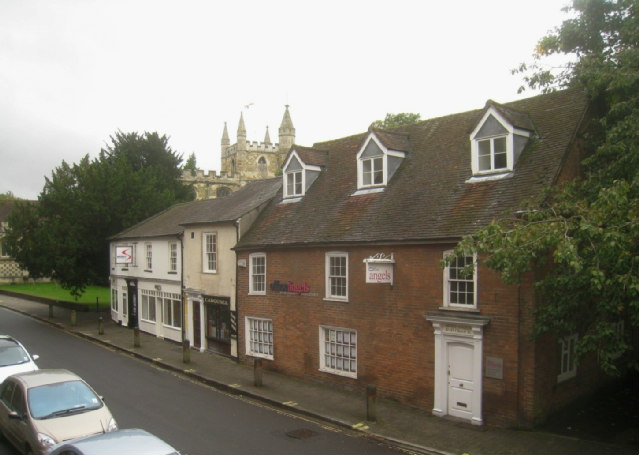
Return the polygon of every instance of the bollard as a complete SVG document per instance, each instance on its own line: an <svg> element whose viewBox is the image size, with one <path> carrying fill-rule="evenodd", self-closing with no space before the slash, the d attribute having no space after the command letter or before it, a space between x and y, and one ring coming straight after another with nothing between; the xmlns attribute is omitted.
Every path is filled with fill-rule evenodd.
<svg viewBox="0 0 639 455"><path fill-rule="evenodd" d="M134 347L140 347L140 340L139 329L138 327L134 327L133 330L134 343Z"/></svg>
<svg viewBox="0 0 639 455"><path fill-rule="evenodd" d="M190 363L190 341L187 339L185 339L182 344L183 350L183 363Z"/></svg>
<svg viewBox="0 0 639 455"><path fill-rule="evenodd" d="M367 421L376 422L376 401L377 395L376 386L368 384L366 388L367 401L366 403L367 411L367 415L366 417Z"/></svg>
<svg viewBox="0 0 639 455"><path fill-rule="evenodd" d="M71 310L71 326L75 327L77 324L77 314L76 310Z"/></svg>
<svg viewBox="0 0 639 455"><path fill-rule="evenodd" d="M53 304L50 303L49 306L49 314L48 316L51 320L53 317Z"/></svg>
<svg viewBox="0 0 639 455"><path fill-rule="evenodd" d="M262 359L258 358L254 358L254 385L257 387L261 387L263 383L262 378L263 374L263 370Z"/></svg>
<svg viewBox="0 0 639 455"><path fill-rule="evenodd" d="M98 319L99 324L98 325L98 333L99 335L103 335L104 333L104 327L103 318L101 315Z"/></svg>

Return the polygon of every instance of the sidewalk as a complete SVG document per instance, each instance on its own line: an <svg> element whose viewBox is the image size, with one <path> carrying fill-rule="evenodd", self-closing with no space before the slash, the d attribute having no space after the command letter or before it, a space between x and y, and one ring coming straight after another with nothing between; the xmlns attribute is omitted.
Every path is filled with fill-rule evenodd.
<svg viewBox="0 0 639 455"><path fill-rule="evenodd" d="M104 314L104 334L98 334L97 314L93 312L77 312L77 324L71 326L71 310L54 306L53 318L49 318L49 305L0 294L0 306L32 317L98 343L111 347L167 369L185 374L191 378L227 392L253 398L293 412L366 433L372 437L417 453L448 454L624 454L638 453L632 448L570 438L544 432L477 427L436 417L425 411L421 411L389 400L377 399L377 422L366 422L366 399L364 394L349 392L263 370L263 386L255 387L253 367L241 364L222 356L190 350L190 363L184 363L182 346L144 333L139 333L140 347L134 347L133 330L111 322L108 312Z"/></svg>

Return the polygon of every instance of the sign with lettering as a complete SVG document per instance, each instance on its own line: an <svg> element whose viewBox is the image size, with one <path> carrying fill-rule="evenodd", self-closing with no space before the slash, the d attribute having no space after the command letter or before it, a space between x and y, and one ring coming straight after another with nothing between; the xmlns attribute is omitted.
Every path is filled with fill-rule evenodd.
<svg viewBox="0 0 639 455"><path fill-rule="evenodd" d="M471 327L466 325L452 324L444 324L443 327L443 331L448 334L459 335L472 336L473 332Z"/></svg>
<svg viewBox="0 0 639 455"><path fill-rule="evenodd" d="M305 282L299 283L295 283L290 281L283 283L278 280L274 280L269 286L270 290L274 291L278 291L281 293L287 293L301 295L301 294L310 295L310 289L309 285ZM315 293L311 295L316 295Z"/></svg>
<svg viewBox="0 0 639 455"><path fill-rule="evenodd" d="M226 297L221 297L205 295L203 297L204 303L209 304L228 306L230 306L230 298Z"/></svg>
<svg viewBox="0 0 639 455"><path fill-rule="evenodd" d="M115 260L116 264L132 264L132 257L133 255L132 250L132 246L116 246L116 255Z"/></svg>
<svg viewBox="0 0 639 455"><path fill-rule="evenodd" d="M381 263L367 262L366 265L366 283L393 283L393 263Z"/></svg>

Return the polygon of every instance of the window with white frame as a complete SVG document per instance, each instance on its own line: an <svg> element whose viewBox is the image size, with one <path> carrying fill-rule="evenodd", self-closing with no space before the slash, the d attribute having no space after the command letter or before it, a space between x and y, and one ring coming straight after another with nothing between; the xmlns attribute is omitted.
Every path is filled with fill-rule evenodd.
<svg viewBox="0 0 639 455"><path fill-rule="evenodd" d="M117 289L118 288L114 287L111 290L111 308L112 310L117 312L118 310L118 294Z"/></svg>
<svg viewBox="0 0 639 455"><path fill-rule="evenodd" d="M172 272L177 272L178 262L178 244L176 243L170 243L169 248L169 271Z"/></svg>
<svg viewBox="0 0 639 455"><path fill-rule="evenodd" d="M217 270L217 237L216 233L203 233L203 272L208 273L215 273Z"/></svg>
<svg viewBox="0 0 639 455"><path fill-rule="evenodd" d="M560 348L560 370L557 378L558 382L561 382L576 376L576 372L577 366L575 357L576 345L578 337L575 333L574 335L563 337L559 340Z"/></svg>
<svg viewBox="0 0 639 455"><path fill-rule="evenodd" d="M326 269L325 273L326 277L326 299L331 300L340 300L344 301L348 300L348 254L341 252L331 252L326 254Z"/></svg>
<svg viewBox="0 0 639 455"><path fill-rule="evenodd" d="M155 291L147 290L141 290L141 319L146 321L155 322L156 320L156 295Z"/></svg>
<svg viewBox="0 0 639 455"><path fill-rule="evenodd" d="M162 293L161 297L163 310L163 324L171 327L178 328L182 327L182 307L180 295L173 293Z"/></svg>
<svg viewBox="0 0 639 455"><path fill-rule="evenodd" d="M145 250L146 266L146 270L152 270L152 244L148 243L146 244L145 245Z"/></svg>
<svg viewBox="0 0 639 455"><path fill-rule="evenodd" d="M469 309L477 307L476 296L477 274L476 260L474 256L454 256L444 270L444 306L452 308ZM452 255L452 250L444 253L445 257Z"/></svg>
<svg viewBox="0 0 639 455"><path fill-rule="evenodd" d="M266 294L266 254L262 253L256 253L249 255L249 294L253 294L262 295Z"/></svg>
<svg viewBox="0 0 639 455"><path fill-rule="evenodd" d="M507 136L501 136L479 140L478 143L478 166L480 172L491 171L497 171L507 169Z"/></svg>
<svg viewBox="0 0 639 455"><path fill-rule="evenodd" d="M524 128L516 127L492 106L486 112L470 136L471 144L471 165L473 176L470 181L485 179L506 178L514 168L515 164L533 133L531 123Z"/></svg>
<svg viewBox="0 0 639 455"><path fill-rule="evenodd" d="M286 173L286 197L297 196L303 196L303 170L297 170L295 171L291 171Z"/></svg>
<svg viewBox="0 0 639 455"><path fill-rule="evenodd" d="M245 321L246 333L246 354L250 356L273 359L273 325L272 320L260 318L246 317Z"/></svg>
<svg viewBox="0 0 639 455"><path fill-rule="evenodd" d="M357 378L357 331L349 329L320 326L319 331L320 361L320 370L344 376Z"/></svg>
<svg viewBox="0 0 639 455"><path fill-rule="evenodd" d="M383 156L362 159L362 182L363 186L368 186L381 185L384 183L383 160Z"/></svg>

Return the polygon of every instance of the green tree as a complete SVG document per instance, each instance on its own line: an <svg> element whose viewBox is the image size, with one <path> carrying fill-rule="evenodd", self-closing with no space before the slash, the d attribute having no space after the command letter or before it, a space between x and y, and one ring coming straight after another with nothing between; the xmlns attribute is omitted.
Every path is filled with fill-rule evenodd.
<svg viewBox="0 0 639 455"><path fill-rule="evenodd" d="M420 113L399 113L395 114L387 113L384 120L377 120L372 123L372 126L377 128L384 129L388 129L399 126L412 124L420 121Z"/></svg>
<svg viewBox="0 0 639 455"><path fill-rule="evenodd" d="M106 284L109 273L109 259L108 238L126 228L175 203L192 199L192 190L179 181L181 157L170 149L167 137L152 133L139 134L118 132L111 139L111 144L101 151L98 158L92 161L86 155L78 164L70 165L63 161L46 180L37 204L18 203L9 219L9 227L6 238L10 254L35 277L50 276L75 295L80 295L87 285Z"/></svg>
<svg viewBox="0 0 639 455"><path fill-rule="evenodd" d="M576 353L578 359L589 353L594 353L604 371L612 375L620 374L618 354L624 354L622 366L638 369L637 354L631 340L639 325L639 23L636 13L636 0L575 0L569 9L575 15L539 41L533 65L522 64L515 72L523 73L525 83L530 87L548 91L564 87L581 86L591 98L591 121L585 137L586 157L583 162L583 178L549 189L543 199L531 201L516 214L507 215L462 240L456 248L457 255L477 251L487 266L500 272L505 282L517 282L524 272L532 271L542 299L535 309L534 336L550 333L558 337L579 333ZM570 63L560 71L544 68L543 61L554 53L570 56ZM621 320L624 326L623 336L616 329Z"/></svg>
<svg viewBox="0 0 639 455"><path fill-rule="evenodd" d="M192 175L195 175L195 172L197 169L196 157L194 152L192 152L189 156L183 168L185 170L190 170Z"/></svg>

